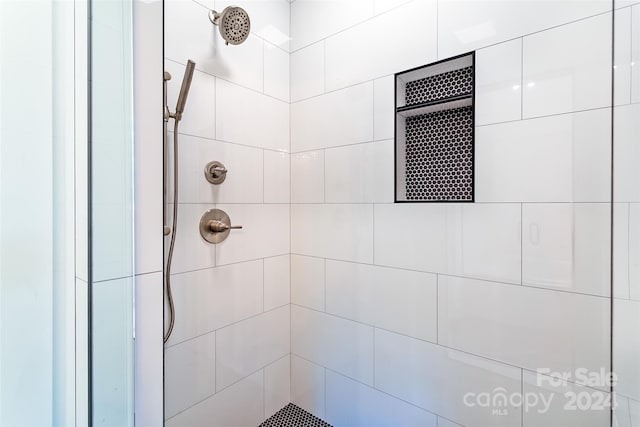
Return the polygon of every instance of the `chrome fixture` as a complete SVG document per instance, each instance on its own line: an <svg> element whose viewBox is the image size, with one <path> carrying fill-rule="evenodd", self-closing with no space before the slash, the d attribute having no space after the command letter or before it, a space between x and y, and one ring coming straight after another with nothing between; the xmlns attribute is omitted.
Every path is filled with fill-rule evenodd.
<svg viewBox="0 0 640 427"><path fill-rule="evenodd" d="M200 221L200 234L207 242L216 244L225 240L232 229L242 229L244 226L232 226L229 216L223 211L219 209L210 209L203 214Z"/></svg>
<svg viewBox="0 0 640 427"><path fill-rule="evenodd" d="M224 165L220 162L216 161L211 161L205 166L204 171L204 175L207 181L214 185L218 185L225 181L227 172L228 172Z"/></svg>
<svg viewBox="0 0 640 427"><path fill-rule="evenodd" d="M214 25L218 26L221 37L225 40L225 44L239 45L246 40L250 32L250 20L249 16L245 10L236 6L227 6L220 14L212 9L209 13L209 19Z"/></svg>
<svg viewBox="0 0 640 427"><path fill-rule="evenodd" d="M175 310L171 288L171 268L174 249L177 224L178 188L178 126L183 114L195 67L195 62L188 60L186 66L181 88L176 105L175 113L171 113L167 104L167 81L171 80L171 75L167 72L164 73L164 98L165 106L164 119L166 132L166 123L170 118L174 118L173 145L173 204L172 227L165 225L163 231L165 236L171 235L167 261L165 282L169 307L169 327L163 338L164 342L166 343L172 332L175 322ZM166 175L164 180L166 196Z"/></svg>

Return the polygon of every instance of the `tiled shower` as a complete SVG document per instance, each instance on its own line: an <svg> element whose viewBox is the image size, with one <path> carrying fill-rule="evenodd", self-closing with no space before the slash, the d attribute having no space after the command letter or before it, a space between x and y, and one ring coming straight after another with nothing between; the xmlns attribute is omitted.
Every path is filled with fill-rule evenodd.
<svg viewBox="0 0 640 427"><path fill-rule="evenodd" d="M180 183L178 204L179 220L172 281L177 314L175 329L164 350L164 417L166 426L256 426L290 402L335 426L559 426L637 426L640 407L638 232L638 161L640 79L640 3L629 1L592 1L345 0L341 1L295 0L235 1L251 15L252 33L243 45L226 47L206 17L209 9L220 10L232 3L218 0L165 0L164 5L164 70L170 72L169 105L174 105L187 58L196 61L196 71L180 131ZM474 203L394 203L395 74L475 50ZM619 375L613 425L608 410L565 410L564 393L611 397L608 385L582 385L574 378L559 386L552 383L560 373L611 371ZM203 212L213 207L225 210L235 224L244 225L218 245L207 244L196 228ZM544 411L509 402L497 409L469 403L469 395L497 391L509 395L555 397ZM212 160L222 161L230 172L222 185L213 186L203 179L203 165ZM612 45L615 82L612 86Z"/></svg>

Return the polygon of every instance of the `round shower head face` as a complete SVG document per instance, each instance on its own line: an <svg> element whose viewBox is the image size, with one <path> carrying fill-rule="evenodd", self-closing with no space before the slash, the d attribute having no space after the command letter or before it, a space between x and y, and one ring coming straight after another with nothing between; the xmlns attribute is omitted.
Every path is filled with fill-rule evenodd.
<svg viewBox="0 0 640 427"><path fill-rule="evenodd" d="M220 34L227 44L237 45L240 44L246 40L250 32L250 20L248 15L244 9L236 6L228 6L220 13L213 11L210 14L210 18L213 23L219 27Z"/></svg>

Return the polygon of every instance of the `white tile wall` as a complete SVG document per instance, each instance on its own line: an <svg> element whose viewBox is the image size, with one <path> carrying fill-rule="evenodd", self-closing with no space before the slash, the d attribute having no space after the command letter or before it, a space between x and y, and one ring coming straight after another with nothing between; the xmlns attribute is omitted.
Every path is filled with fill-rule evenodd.
<svg viewBox="0 0 640 427"><path fill-rule="evenodd" d="M622 105L631 103L631 76L633 68L631 64L632 60L632 8L624 8L615 11L614 40L614 88L614 105Z"/></svg>
<svg viewBox="0 0 640 427"><path fill-rule="evenodd" d="M592 373L609 366L609 347L610 301L606 298L583 295L444 276L438 276L438 343L492 359L534 370L548 368L555 372L574 372L579 368L586 368Z"/></svg>
<svg viewBox="0 0 640 427"><path fill-rule="evenodd" d="M614 126L615 144L613 144L614 156L614 200L617 202L636 202L640 201L640 172L637 165L640 160L640 148L637 143L640 136L640 124L637 119L640 112L640 104L629 105L616 107L614 117Z"/></svg>
<svg viewBox="0 0 640 427"><path fill-rule="evenodd" d="M324 64L325 52L324 40L292 53L290 58L291 64L291 101L293 102L321 94L325 91L325 78L324 74L325 68Z"/></svg>
<svg viewBox="0 0 640 427"><path fill-rule="evenodd" d="M392 139L394 136L394 110L395 106L394 101L395 81L394 76L386 76L374 81L374 140Z"/></svg>
<svg viewBox="0 0 640 427"><path fill-rule="evenodd" d="M393 140L383 141L335 148L325 150L325 194L327 203L393 203L393 171L394 147Z"/></svg>
<svg viewBox="0 0 640 427"><path fill-rule="evenodd" d="M328 0L324 1L308 0L301 0L291 3L291 47L294 51L367 19L373 16L374 8L374 0L355 0L346 2L342 0Z"/></svg>
<svg viewBox="0 0 640 427"><path fill-rule="evenodd" d="M530 408L523 413L523 424L527 426L544 427L562 427L575 426L596 427L609 425L610 410L604 405L610 397L608 392L598 391L582 386L570 383L559 385L553 378L547 377L528 371L523 370L523 392L525 396L537 396L538 400L536 404L531 403ZM592 402L603 402L601 409L595 409L598 403L594 404L594 409L585 408L582 403L578 403L577 399L584 401L587 394ZM572 399L572 395L576 395L576 400Z"/></svg>
<svg viewBox="0 0 640 427"><path fill-rule="evenodd" d="M325 199L324 175L325 163L325 150L311 151L291 154L291 203L323 203Z"/></svg>
<svg viewBox="0 0 640 427"><path fill-rule="evenodd" d="M216 136L219 140L287 152L289 151L289 108L287 103L217 78L216 83Z"/></svg>
<svg viewBox="0 0 640 427"><path fill-rule="evenodd" d="M437 281L435 275L410 271L346 262L327 260L326 271L326 311L329 313L432 342L437 342Z"/></svg>
<svg viewBox="0 0 640 427"><path fill-rule="evenodd" d="M290 255L282 255L282 256L267 258L264 259L264 310L267 311L289 303L290 301Z"/></svg>
<svg viewBox="0 0 640 427"><path fill-rule="evenodd" d="M373 259L373 206L364 204L323 204L293 204L291 208L291 249L292 253L370 263Z"/></svg>
<svg viewBox="0 0 640 427"><path fill-rule="evenodd" d="M263 389L263 372L259 371L205 400L193 406L189 409L170 419L166 420L165 427L200 427L204 425L235 426L257 426L263 421L264 408Z"/></svg>
<svg viewBox="0 0 640 427"><path fill-rule="evenodd" d="M289 203L290 199L290 154L283 152L276 152L268 150L264 150L264 203ZM248 175L254 175L257 171L255 170Z"/></svg>
<svg viewBox="0 0 640 427"><path fill-rule="evenodd" d="M631 203L629 206L629 268L629 297L634 300L640 301L640 204L636 203Z"/></svg>
<svg viewBox="0 0 640 427"><path fill-rule="evenodd" d="M290 56L289 53L269 43L264 42L264 92L288 103L290 98L289 75L289 60ZM277 3L283 3L281 0Z"/></svg>
<svg viewBox="0 0 640 427"><path fill-rule="evenodd" d="M421 0L411 2L326 39L326 90L333 90L342 88L435 61L437 57L437 2L433 0ZM393 32L381 30L386 29L398 28Z"/></svg>
<svg viewBox="0 0 640 427"><path fill-rule="evenodd" d="M611 223L610 214L611 208L608 203L586 204L552 203L523 204L523 284L573 292L604 296L609 296L610 292L611 239L610 232Z"/></svg>
<svg viewBox="0 0 640 427"><path fill-rule="evenodd" d="M476 426L513 426L520 425L520 407L509 407L507 416L491 415L491 408L465 405L464 400L465 393L479 393L493 390L500 386L508 394L521 391L520 369L404 336L376 329L375 344L375 380L376 388L391 395L465 425Z"/></svg>
<svg viewBox="0 0 640 427"><path fill-rule="evenodd" d="M325 417L325 368L317 365L292 354L291 357L291 401L296 405L322 419Z"/></svg>
<svg viewBox="0 0 640 427"><path fill-rule="evenodd" d="M437 427L437 418L434 414L407 403L401 401L379 391L331 371L327 371L326 385L327 389L326 415L325 420L333 426L360 426L373 427L404 426Z"/></svg>
<svg viewBox="0 0 640 427"><path fill-rule="evenodd" d="M591 202L608 202L610 198L610 112L607 108L597 110L480 127L476 128L476 201Z"/></svg>
<svg viewBox="0 0 640 427"><path fill-rule="evenodd" d="M290 402L290 355L286 356L271 364L264 368L264 386L265 412L264 419L268 418L285 406Z"/></svg>
<svg viewBox="0 0 640 427"><path fill-rule="evenodd" d="M211 332L166 349L164 356L165 369L164 382L165 410L165 418L170 418L190 407L196 402L202 401L215 393L215 333Z"/></svg>
<svg viewBox="0 0 640 427"><path fill-rule="evenodd" d="M172 288L176 310L176 318L174 330L167 344L171 345L201 335L262 312L263 296L263 265L262 260L172 275Z"/></svg>
<svg viewBox="0 0 640 427"><path fill-rule="evenodd" d="M285 306L221 329L216 332L216 390L220 391L272 362L276 361L290 352L290 306Z"/></svg>
<svg viewBox="0 0 640 427"><path fill-rule="evenodd" d="M360 324L305 308L293 305L291 309L291 352L298 356L341 373L368 385L373 385L374 349L373 327Z"/></svg>
<svg viewBox="0 0 640 427"><path fill-rule="evenodd" d="M611 104L611 14L604 14L525 37L523 43L523 114L526 118L604 107ZM588 37L597 33L599 37Z"/></svg>
<svg viewBox="0 0 640 427"><path fill-rule="evenodd" d="M179 273L212 267L216 265L215 261L216 247L207 243L200 234L198 225L202 214L214 206L210 205L197 204L178 204L178 210L177 231L175 239L175 244L171 272L172 274ZM173 205L169 203L168 208L167 222L171 220L171 214L173 210ZM168 250L170 237L165 237L165 256L168 256Z"/></svg>
<svg viewBox="0 0 640 427"><path fill-rule="evenodd" d="M640 338L637 327L640 322L640 302L631 300L616 299L614 302L614 318L613 343L614 347L613 351L614 357L613 365L618 378L616 386L616 392L622 395L638 401L640 400L640 362L637 356L640 351Z"/></svg>
<svg viewBox="0 0 640 427"><path fill-rule="evenodd" d="M478 50L476 54L475 70L476 74L475 123L479 125L517 120L521 119L522 87L522 39L516 39L501 44Z"/></svg>
<svg viewBox="0 0 640 427"><path fill-rule="evenodd" d="M629 299L630 295L629 267L630 265L629 247L630 238L629 217L630 213L629 204L625 203L613 203L613 255L612 261L613 277L613 297L619 298Z"/></svg>
<svg viewBox="0 0 640 427"><path fill-rule="evenodd" d="M631 35L632 43L632 52L631 63L632 67L631 76L632 80L631 85L631 102L636 103L640 102L640 43L636 43L639 38L640 40L640 4L637 4L632 7L632 31Z"/></svg>
<svg viewBox="0 0 640 427"><path fill-rule="evenodd" d="M373 82L368 82L291 104L291 142L292 152L308 151L316 149L370 141L373 139Z"/></svg>
<svg viewBox="0 0 640 427"><path fill-rule="evenodd" d="M321 311L325 310L325 260L320 258L311 257L296 255L291 255L291 302L295 304Z"/></svg>
<svg viewBox="0 0 640 427"><path fill-rule="evenodd" d="M438 50L440 58L444 58L518 37L606 12L611 10L611 2L604 0L571 1L564 0L549 2L541 2L536 0L479 2L475 0L440 0L438 4Z"/></svg>
<svg viewBox="0 0 640 427"><path fill-rule="evenodd" d="M421 204L405 204L385 205L375 205L375 264L439 273L443 273L511 282L520 284L520 206L516 204L477 204L473 205ZM413 236L428 236L428 238L417 238Z"/></svg>
<svg viewBox="0 0 640 427"><path fill-rule="evenodd" d="M233 225L242 225L243 229L231 231L229 238L216 245L216 261L217 265L227 264L289 253L289 206L284 204L255 204L251 205L243 204L220 204L215 207L225 211L230 217Z"/></svg>

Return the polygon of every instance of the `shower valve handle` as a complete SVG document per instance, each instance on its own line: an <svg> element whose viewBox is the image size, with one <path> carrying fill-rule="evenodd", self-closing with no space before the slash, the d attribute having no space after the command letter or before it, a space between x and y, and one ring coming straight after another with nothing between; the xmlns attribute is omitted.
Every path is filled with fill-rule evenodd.
<svg viewBox="0 0 640 427"><path fill-rule="evenodd" d="M243 227L244 226L240 225L233 226L222 221L213 219L215 220L209 220L208 226L211 231L211 232L216 233L224 232L231 229L242 229Z"/></svg>
<svg viewBox="0 0 640 427"><path fill-rule="evenodd" d="M204 173L206 180L212 184L217 185L221 184L225 180L228 171L224 165L220 162L216 161L211 161L205 166Z"/></svg>

